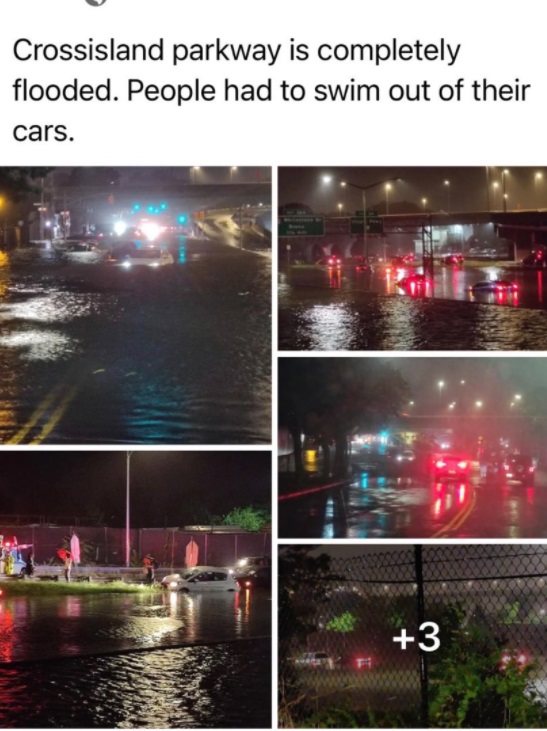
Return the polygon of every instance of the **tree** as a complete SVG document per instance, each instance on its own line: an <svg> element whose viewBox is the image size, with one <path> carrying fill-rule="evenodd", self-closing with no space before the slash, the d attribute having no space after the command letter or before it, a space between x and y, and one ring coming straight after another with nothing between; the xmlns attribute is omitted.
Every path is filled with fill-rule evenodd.
<svg viewBox="0 0 547 731"><path fill-rule="evenodd" d="M260 532L270 520L270 516L265 509L259 509L250 507L244 508L236 508L222 518L222 524L227 525L237 525L249 532Z"/></svg>
<svg viewBox="0 0 547 731"><path fill-rule="evenodd" d="M18 202L30 193L35 193L40 189L39 181L48 175L54 168L0 168L0 196L6 198L12 202Z"/></svg>
<svg viewBox="0 0 547 731"><path fill-rule="evenodd" d="M279 424L289 429L294 442L296 475L299 480L303 475L302 452L302 434L315 438L322 448L324 456L323 465L330 469L328 454L330 444L335 444L335 452L333 470L336 477L345 477L348 469L349 437L359 429L381 429L399 412L409 393L408 385L397 370L384 361L342 358L282 359L279 366Z"/></svg>
<svg viewBox="0 0 547 731"><path fill-rule="evenodd" d="M351 612L346 611L330 620L326 625L326 629L333 632L342 633L343 637L344 651L346 647L346 634L354 631L357 624L357 619Z"/></svg>

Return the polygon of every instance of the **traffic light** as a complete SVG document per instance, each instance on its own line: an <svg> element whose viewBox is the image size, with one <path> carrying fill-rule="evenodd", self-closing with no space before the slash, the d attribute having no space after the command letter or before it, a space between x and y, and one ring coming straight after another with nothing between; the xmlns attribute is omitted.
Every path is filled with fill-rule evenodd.
<svg viewBox="0 0 547 731"><path fill-rule="evenodd" d="M153 214L155 210L154 206L151 204L150 203L147 207L147 212Z"/></svg>
<svg viewBox="0 0 547 731"><path fill-rule="evenodd" d="M186 224L188 220L188 216L186 214L182 213L181 215L180 213L177 219L177 223L180 225L182 225Z"/></svg>
<svg viewBox="0 0 547 731"><path fill-rule="evenodd" d="M135 213L140 211L141 210L141 206L140 203L134 203L132 207L132 212Z"/></svg>
<svg viewBox="0 0 547 731"><path fill-rule="evenodd" d="M160 205L160 210L163 211L167 210L167 206L168 207L166 202L161 202Z"/></svg>

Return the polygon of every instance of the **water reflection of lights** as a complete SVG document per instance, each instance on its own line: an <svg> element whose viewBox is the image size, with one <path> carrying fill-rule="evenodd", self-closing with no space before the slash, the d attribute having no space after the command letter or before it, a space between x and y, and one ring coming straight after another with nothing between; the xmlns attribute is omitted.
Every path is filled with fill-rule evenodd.
<svg viewBox="0 0 547 731"><path fill-rule="evenodd" d="M45 296L31 297L25 301L12 303L1 308L2 320L25 320L39 322L68 322L77 317L86 316L92 312L93 305L92 300L64 292L54 292Z"/></svg>
<svg viewBox="0 0 547 731"><path fill-rule="evenodd" d="M358 315L347 306L334 304L332 305L316 305L307 313L310 329L310 335L312 343L312 348L330 350L345 349L350 347L359 321Z"/></svg>
<svg viewBox="0 0 547 731"><path fill-rule="evenodd" d="M30 330L23 332L8 334L0 337L0 345L10 348L20 349L26 352L21 356L23 360L39 361L51 361L72 356L76 350L76 344L72 339L59 332L43 332L39 330Z"/></svg>

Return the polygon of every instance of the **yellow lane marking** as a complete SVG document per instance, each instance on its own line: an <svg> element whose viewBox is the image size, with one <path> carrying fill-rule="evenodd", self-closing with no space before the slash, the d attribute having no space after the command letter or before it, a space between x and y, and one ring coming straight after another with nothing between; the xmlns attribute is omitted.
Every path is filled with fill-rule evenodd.
<svg viewBox="0 0 547 731"><path fill-rule="evenodd" d="M20 444L26 436L40 420L62 391L64 384L61 382L49 392L27 422L12 438L7 441L7 444Z"/></svg>
<svg viewBox="0 0 547 731"><path fill-rule="evenodd" d="M75 384L67 393L53 413L38 435L29 444L36 445L42 443L49 435L58 423L65 413L68 407L76 395L80 388L79 384Z"/></svg>
<svg viewBox="0 0 547 731"><path fill-rule="evenodd" d="M437 538L444 537L449 533L458 529L466 521L476 504L476 491L473 489L472 497L468 505L463 508L454 518L436 533L430 537L434 539Z"/></svg>

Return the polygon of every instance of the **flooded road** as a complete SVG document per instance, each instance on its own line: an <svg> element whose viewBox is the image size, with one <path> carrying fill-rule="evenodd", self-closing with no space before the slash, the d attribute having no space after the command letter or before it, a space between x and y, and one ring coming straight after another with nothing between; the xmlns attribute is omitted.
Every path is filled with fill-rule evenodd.
<svg viewBox="0 0 547 731"><path fill-rule="evenodd" d="M534 486L524 486L517 483L483 483L476 476L464 482L436 482L427 477L361 476L346 487L311 494L304 497L281 501L279 505L280 536L286 538L440 538L547 538L547 473L540 471Z"/></svg>
<svg viewBox="0 0 547 731"><path fill-rule="evenodd" d="M547 348L547 273L539 271L506 271L499 267L485 266L470 269L444 268L436 270L433 289L424 296L410 296L397 286L397 280L409 271L361 273L343 269L338 273L323 267L297 267L279 275L279 347L283 350L542 350ZM472 295L468 288L481 280L509 276L520 287L514 296L501 293Z"/></svg>
<svg viewBox="0 0 547 731"><path fill-rule="evenodd" d="M176 262L171 266L123 268L102 263L86 264L63 261L57 256L1 256L0 284L0 441L4 443L270 443L271 269L270 259L201 239L174 239L167 242Z"/></svg>
<svg viewBox="0 0 547 731"><path fill-rule="evenodd" d="M5 727L179 727L264 727L270 725L271 678L271 603L267 593L246 591L235 595L189 595L166 593L142 596L108 595L3 599L0 609L1 634L0 697L0 723Z"/></svg>

